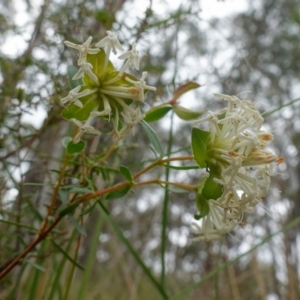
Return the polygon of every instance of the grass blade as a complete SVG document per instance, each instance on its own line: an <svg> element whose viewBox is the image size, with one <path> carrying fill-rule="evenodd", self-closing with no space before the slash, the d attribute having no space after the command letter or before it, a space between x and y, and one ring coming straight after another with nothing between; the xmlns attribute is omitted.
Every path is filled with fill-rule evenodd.
<svg viewBox="0 0 300 300"><path fill-rule="evenodd" d="M270 111L263 113L262 116L263 117L265 118L278 111L285 107L287 107L299 101L300 101L300 98L295 98L297 99L291 100L291 101L276 108Z"/></svg>
<svg viewBox="0 0 300 300"><path fill-rule="evenodd" d="M50 240L55 247L61 252L66 259L67 259L73 264L77 267L82 270L84 270L84 267L82 266L78 263L71 257L69 255L64 249L53 240L52 239Z"/></svg>
<svg viewBox="0 0 300 300"><path fill-rule="evenodd" d="M92 234L93 237L90 246L84 273L83 273L81 281L81 284L78 295L78 300L83 300L88 298L85 298L84 292L88 290L88 285L91 278L94 264L99 242L99 238L102 228L103 228L104 218L103 216L98 216L94 231ZM97 206L101 212L103 214L102 210Z"/></svg>
<svg viewBox="0 0 300 300"><path fill-rule="evenodd" d="M150 280L159 292L162 295L163 299L169 299L164 289L156 280L149 269L148 268L138 254L134 249L128 240L127 240L118 226L110 216L109 213L106 208L101 201L96 202L98 203L103 210L104 211L104 215L109 224L114 231L118 237L124 244L137 262L141 267Z"/></svg>

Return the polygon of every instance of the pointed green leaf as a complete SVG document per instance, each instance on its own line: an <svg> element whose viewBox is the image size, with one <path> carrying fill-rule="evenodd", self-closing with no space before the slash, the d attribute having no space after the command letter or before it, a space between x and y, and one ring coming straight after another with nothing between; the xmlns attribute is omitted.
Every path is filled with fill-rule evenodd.
<svg viewBox="0 0 300 300"><path fill-rule="evenodd" d="M60 201L61 199L62 204L63 204L67 205L69 197L69 192L66 188L65 190L63 187L59 190Z"/></svg>
<svg viewBox="0 0 300 300"><path fill-rule="evenodd" d="M68 136L64 137L62 140L62 144L64 148L67 148L69 142L72 141L72 137Z"/></svg>
<svg viewBox="0 0 300 300"><path fill-rule="evenodd" d="M84 268L71 257L61 246L57 244L54 240L50 239L50 240L52 243L63 255L67 259L73 264L79 268L79 269L84 270Z"/></svg>
<svg viewBox="0 0 300 300"><path fill-rule="evenodd" d="M68 214L73 214L76 208L78 207L79 203L73 203L67 206L68 207L63 207L60 209L59 216L62 217Z"/></svg>
<svg viewBox="0 0 300 300"><path fill-rule="evenodd" d="M38 229L34 227L27 225L15 222L5 220L1 219L0 218L0 223L3 223L15 226L17 226L29 229L30 230L37 231Z"/></svg>
<svg viewBox="0 0 300 300"><path fill-rule="evenodd" d="M114 200L122 197L126 195L129 191L131 187L130 185L127 185L119 189L108 194L107 193L106 199L109 200Z"/></svg>
<svg viewBox="0 0 300 300"><path fill-rule="evenodd" d="M163 156L163 152L162 147L156 135L155 131L151 128L149 124L143 120L139 123L142 126L146 133L155 150L159 155L161 157Z"/></svg>
<svg viewBox="0 0 300 300"><path fill-rule="evenodd" d="M132 174L131 173L129 169L124 166L120 166L120 172L123 176L126 179L130 182L134 181L133 180Z"/></svg>
<svg viewBox="0 0 300 300"><path fill-rule="evenodd" d="M93 190L83 187L78 186L74 186L76 187L70 189L70 192L75 193L86 194L93 193Z"/></svg>
<svg viewBox="0 0 300 300"><path fill-rule="evenodd" d="M93 211L96 205L96 203L95 201L93 205L91 205L80 214L80 216L85 216L83 215L89 214Z"/></svg>
<svg viewBox="0 0 300 300"><path fill-rule="evenodd" d="M26 262L36 269L42 272L45 272L46 270L45 268L38 264L29 260L25 259Z"/></svg>
<svg viewBox="0 0 300 300"><path fill-rule="evenodd" d="M80 85L84 84L83 83L81 78L77 80L72 80L72 79L74 76L78 71L79 70L75 67L71 65L70 64L67 68L67 72L71 87L73 89Z"/></svg>
<svg viewBox="0 0 300 300"><path fill-rule="evenodd" d="M200 85L198 83L194 82L188 82L182 85L178 88L175 90L174 95L172 100L175 102L177 102L177 99L183 95L184 94L193 89L200 87Z"/></svg>
<svg viewBox="0 0 300 300"><path fill-rule="evenodd" d="M210 133L197 128L193 128L192 131L192 149L195 161L196 161L201 168L204 168L206 165L206 151L207 145L209 141L210 135Z"/></svg>
<svg viewBox="0 0 300 300"><path fill-rule="evenodd" d="M146 113L146 117L143 119L147 122L154 122L159 120L163 118L172 108L172 106L168 105L169 106L157 107L159 108L154 107L151 109Z"/></svg>
<svg viewBox="0 0 300 300"><path fill-rule="evenodd" d="M223 191L222 186L214 181L213 179L216 178L215 174L211 173L209 177L205 182L204 186L202 190L202 195L206 200L212 199L216 200L217 199L222 195Z"/></svg>
<svg viewBox="0 0 300 300"><path fill-rule="evenodd" d="M196 220L198 220L202 218L208 214L209 212L209 206L208 202L201 194L197 194L196 198L196 202L197 208L199 212L200 213L194 216Z"/></svg>
<svg viewBox="0 0 300 300"><path fill-rule="evenodd" d="M174 111L178 117L182 119L187 121L195 119L202 115L204 113L201 111L194 111L190 110L178 105L174 105L173 107Z"/></svg>
<svg viewBox="0 0 300 300"><path fill-rule="evenodd" d="M82 236L86 237L87 235L86 231L78 222L73 215L69 214L68 217L71 222L75 228Z"/></svg>
<svg viewBox="0 0 300 300"><path fill-rule="evenodd" d="M73 141L70 141L67 146L67 149L68 153L78 153L84 150L85 148L85 142L81 141L75 144Z"/></svg>

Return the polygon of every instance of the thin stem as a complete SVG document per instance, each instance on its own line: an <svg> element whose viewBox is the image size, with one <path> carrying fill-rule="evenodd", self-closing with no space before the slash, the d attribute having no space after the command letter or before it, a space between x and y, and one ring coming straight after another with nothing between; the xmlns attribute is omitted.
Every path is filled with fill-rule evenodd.
<svg viewBox="0 0 300 300"><path fill-rule="evenodd" d="M136 183L126 181L109 188L97 191L93 193L89 194L86 195L78 199L73 203L82 203L91 200L91 199L99 197L109 193L113 192L122 188L129 185L132 187L144 186L145 185L155 184L162 185L160 184L171 185L176 186L184 189L193 191L198 188L197 187L196 185L190 185L176 182L166 181L158 179L154 179L152 180L144 181Z"/></svg>
<svg viewBox="0 0 300 300"><path fill-rule="evenodd" d="M184 189L194 191L199 187L196 185L191 185L175 182L159 180L159 184L164 184L171 185Z"/></svg>
<svg viewBox="0 0 300 300"><path fill-rule="evenodd" d="M40 234L42 234L45 230L48 224L49 218L48 218L51 214L54 209L56 203L60 188L64 178L64 176L66 169L70 156L68 153L65 158L63 166L57 183L55 187L54 191L49 208L48 209L47 215L44 220L43 224L40 230Z"/></svg>
<svg viewBox="0 0 300 300"><path fill-rule="evenodd" d="M135 179L139 177L143 174L147 172L151 169L159 165L163 165L165 163L173 161L179 161L192 160L194 159L193 156L189 155L190 156L183 156L171 158L161 159L159 159L148 166L144 168L144 169L137 173L133 176L133 179Z"/></svg>
<svg viewBox="0 0 300 300"><path fill-rule="evenodd" d="M168 213L169 193L168 184L166 183L166 187L164 197L163 207L162 214L162 221L161 242L161 283L164 288L165 285L165 256L167 237L167 225ZM174 111L172 111L171 119L170 122L170 126L168 144L168 146L167 153L169 159L172 148L173 140L173 127ZM165 174L166 182L169 180L170 169L166 167ZM169 162L166 163L169 164Z"/></svg>
<svg viewBox="0 0 300 300"><path fill-rule="evenodd" d="M106 153L104 157L102 157L98 163L99 166L101 166L107 159L115 149L117 146L119 142L123 137L125 135L122 135L118 137L117 138L111 146Z"/></svg>

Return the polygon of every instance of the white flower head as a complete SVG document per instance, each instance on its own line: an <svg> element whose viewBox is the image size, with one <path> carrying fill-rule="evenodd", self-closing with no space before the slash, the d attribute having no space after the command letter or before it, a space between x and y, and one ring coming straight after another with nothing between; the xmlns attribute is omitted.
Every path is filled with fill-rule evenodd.
<svg viewBox="0 0 300 300"><path fill-rule="evenodd" d="M233 227L241 221L245 211L249 211L256 205L261 202L269 190L270 183L271 163L276 162L280 163L284 160L267 150L263 149L273 137L270 133L260 130L264 120L255 106L249 101L241 100L236 96L232 96L220 94L214 94L219 98L228 101L228 107L216 113L209 112L209 115L195 122L197 125L209 120L210 128L210 139L207 145L206 152L206 164L209 169L219 170L215 174L213 181L221 186L222 190L222 195L217 199L208 199L210 210L208 214L198 222L196 221L197 226L193 225L198 237L196 240L208 240L219 237L223 234L231 231Z"/></svg>
<svg viewBox="0 0 300 300"><path fill-rule="evenodd" d="M127 81L134 84L135 87L137 88L139 100L143 102L145 101L144 91L147 90L157 91L156 90L156 88L151 86L146 85L146 84L145 80L148 74L147 72L143 72L142 75L142 76L139 81L134 81L127 77L124 79Z"/></svg>
<svg viewBox="0 0 300 300"><path fill-rule="evenodd" d="M89 37L86 42L80 45L65 41L66 45L79 51L78 70L72 79L77 80L83 78L83 83L81 87L77 87L69 92L68 96L61 99L62 105L66 106L72 103L83 110L73 110L67 111L68 107L63 111L62 116L74 123L80 128L73 139L74 143L78 143L81 139L84 133L89 133L98 135L101 133L91 125L93 118L98 117L103 117L113 122L113 134L119 138L128 133L128 131L134 132L134 126L145 117L138 106L142 104L145 100L145 92L148 90L156 91L156 88L146 84L147 72L143 72L141 78L137 79L132 75L128 74L124 75L125 70L129 67L139 70L139 66L141 53L136 49L136 43L132 43L132 49L120 55L119 58L125 61L119 73L109 59L110 52L116 53L124 50L117 37L117 33L111 31L107 31L107 35L94 46L98 48L91 48L92 37ZM92 96L92 100L95 100L98 106L93 112L89 111L90 107L86 101L80 98L93 93L97 94ZM84 123L81 117L77 117L81 112L85 115L90 112L89 117ZM89 54L97 54L95 59ZM122 129L120 129L120 123L122 123Z"/></svg>

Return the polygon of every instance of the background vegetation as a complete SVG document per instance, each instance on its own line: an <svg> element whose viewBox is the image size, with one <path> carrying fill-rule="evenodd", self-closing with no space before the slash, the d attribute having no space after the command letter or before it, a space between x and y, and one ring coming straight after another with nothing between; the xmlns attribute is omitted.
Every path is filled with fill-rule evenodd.
<svg viewBox="0 0 300 300"><path fill-rule="evenodd" d="M135 41L145 54L141 69L148 71L149 84L157 87L158 91L146 99L150 107L172 99L175 89L189 81L197 81L202 87L181 97L181 106L204 111L220 109L223 105L212 97L212 93L238 94L245 91L253 91L240 97L253 99L265 117L266 126L274 135L273 151L286 159L275 171L272 187L262 206L258 206L254 212L244 217L243 227L239 227L221 240L204 243L191 243L189 224L196 210L192 194L183 194L151 187L137 189L122 199L100 201L106 208L97 204L83 215L76 215L77 223L65 218L53 232L21 261L0 283L0 299L104 299L269 299L300 299L299 281L300 263L299 225L300 219L300 169L299 165L300 121L299 101L300 93L300 5L298 0L226 1L187 0L183 1L75 0L47 0L43 1L23 0L5 1L0 2L0 165L0 271L31 242L40 227L53 193L53 185L58 180L65 151L61 141L64 136L71 135L73 127L60 117L61 108L59 101L70 89L66 67L75 63L77 58L73 51L66 51L63 41L68 40L83 42L89 35L100 41L106 30L118 31L121 42ZM170 112L163 120L152 124L166 152L189 154L191 124L185 124ZM133 171L140 168L139 162L150 160L153 156L147 138L137 129L135 136L128 136L119 149L108 161L112 170L123 164ZM194 170L185 171L157 168L152 172L183 182L198 183L199 173ZM99 188L122 181L118 173L102 169L93 178L95 187ZM102 153L107 149L112 138L103 134L98 149L94 150L90 139L86 151L86 163L91 152ZM80 178L75 158L67 176L73 180L64 184L75 184ZM109 132L112 128L103 122L101 132ZM207 6L207 2L213 3L216 14ZM43 120L41 126L36 122L36 118ZM224 17L216 13L224 10Z"/></svg>

